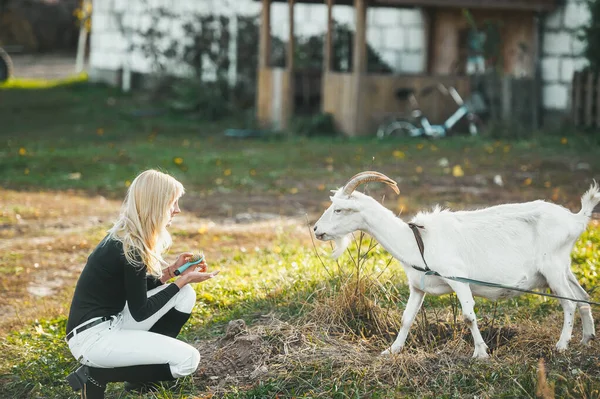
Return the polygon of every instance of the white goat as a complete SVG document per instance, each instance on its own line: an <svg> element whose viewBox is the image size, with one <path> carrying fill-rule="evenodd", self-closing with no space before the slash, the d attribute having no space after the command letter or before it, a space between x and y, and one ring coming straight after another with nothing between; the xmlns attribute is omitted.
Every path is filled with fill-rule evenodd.
<svg viewBox="0 0 600 399"><path fill-rule="evenodd" d="M414 266L425 269L426 265L443 276L464 277L529 290L549 287L556 295L588 301L589 296L580 285L570 269L570 254L577 239L586 229L594 208L600 201L600 189L595 182L581 198L582 210L575 214L563 207L540 200L526 203L497 205L479 210L453 212L436 207L431 213L418 213L411 222L419 226L424 246L423 259L412 228L370 196L354 191L359 184L369 181L380 181L389 185L399 194L396 182L379 172L362 172L353 177L331 197L332 204L314 225L314 234L320 241L335 240L336 246L332 256L336 258L342 254L350 241L348 235L357 230L366 232L373 237L392 255L401 262L409 282L410 294L403 314L401 329L395 342L381 354L397 353L403 348L409 330L426 294L440 295L455 292L460 302L464 319L472 333L475 348L473 358L484 358L488 356L487 347L477 326L473 295L495 300L520 295L517 291L458 282L433 275L424 276L422 271L416 270ZM560 299L564 313L564 323L561 335L556 347L559 351L566 350L572 335L575 308L579 308L583 330L582 344L587 344L596 336L590 304Z"/></svg>

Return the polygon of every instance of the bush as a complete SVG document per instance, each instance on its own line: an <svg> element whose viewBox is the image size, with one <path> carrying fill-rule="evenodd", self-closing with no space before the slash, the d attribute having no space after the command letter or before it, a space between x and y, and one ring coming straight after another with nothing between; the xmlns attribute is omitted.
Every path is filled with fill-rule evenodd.
<svg viewBox="0 0 600 399"><path fill-rule="evenodd" d="M336 131L334 121L332 115L328 113L320 113L315 115L305 116L298 116L293 118L291 122L290 131L295 135L311 137L320 136L334 136L338 134L337 129Z"/></svg>

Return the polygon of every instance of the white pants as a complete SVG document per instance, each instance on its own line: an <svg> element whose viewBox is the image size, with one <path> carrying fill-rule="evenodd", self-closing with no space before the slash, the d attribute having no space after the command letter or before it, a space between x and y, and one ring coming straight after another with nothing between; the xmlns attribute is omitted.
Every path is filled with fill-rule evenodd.
<svg viewBox="0 0 600 399"><path fill-rule="evenodd" d="M105 368L168 363L173 377L178 378L192 374L197 369L200 359L200 355L197 349L192 346L177 339L148 331L163 315L173 308L184 313L191 313L196 300L195 290L187 284L162 308L152 316L140 322L135 321L131 315L127 304L122 312L112 319L85 330L71 338L68 342L69 347L74 357L79 360L81 364L92 367ZM166 288L167 284L148 291L148 297ZM93 321L93 319L82 325Z"/></svg>

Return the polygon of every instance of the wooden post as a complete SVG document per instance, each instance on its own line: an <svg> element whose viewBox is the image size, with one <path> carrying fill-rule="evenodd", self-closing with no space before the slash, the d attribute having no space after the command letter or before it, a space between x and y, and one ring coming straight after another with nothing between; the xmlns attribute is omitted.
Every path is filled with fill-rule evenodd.
<svg viewBox="0 0 600 399"><path fill-rule="evenodd" d="M285 101L283 114L282 128L289 128L289 123L295 112L295 95L296 85L294 60L295 46L295 41L294 37L295 35L294 12L295 0L288 0L289 30L289 36L286 57L287 79L286 91L284 94ZM291 135L291 130L287 132Z"/></svg>
<svg viewBox="0 0 600 399"><path fill-rule="evenodd" d="M294 10L295 0L289 0L288 4L289 20L289 41L288 39L286 66L288 71L292 72L294 68L294 53L295 49L294 30L295 32L294 25Z"/></svg>
<svg viewBox="0 0 600 399"><path fill-rule="evenodd" d="M581 117L580 110L582 97L582 93L583 79L582 80L583 72L581 71L574 72L573 83L572 116L574 125L578 128L581 124Z"/></svg>
<svg viewBox="0 0 600 399"><path fill-rule="evenodd" d="M424 41L426 46L425 51L425 74L431 75L433 71L434 60L435 54L434 55L435 45L435 8L423 8L424 18L424 25L425 39Z"/></svg>
<svg viewBox="0 0 600 399"><path fill-rule="evenodd" d="M260 31L259 54L259 69L266 68L269 66L270 62L271 48L270 25L271 24L270 17L271 0L262 0L262 5L261 20Z"/></svg>
<svg viewBox="0 0 600 399"><path fill-rule="evenodd" d="M541 65L540 61L541 57L541 35L543 34L540 29L544 29L542 23L543 22L541 13L535 13L533 19L533 29L532 50L531 54L533 63L532 67L533 71L532 82L532 105L531 120L532 124L531 128L537 131L540 127L541 106L540 102L542 98L541 87L542 87L541 70Z"/></svg>
<svg viewBox="0 0 600 399"><path fill-rule="evenodd" d="M271 48L270 25L270 12L271 0L262 0L261 18L259 32L259 47L257 75L256 104L257 118L261 126L269 126L278 120L278 114L274 109L273 103L279 100L279 92L275 92L273 88L275 76L274 71L270 68Z"/></svg>
<svg viewBox="0 0 600 399"><path fill-rule="evenodd" d="M590 71L588 71L586 82L585 81L586 91L585 108L584 121L585 127L593 126L594 121L592 115L593 111L594 85L594 74Z"/></svg>
<svg viewBox="0 0 600 399"><path fill-rule="evenodd" d="M593 127L597 128L600 127L600 80L599 78L594 86L594 90L596 98L596 109L595 120L593 126Z"/></svg>
<svg viewBox="0 0 600 399"><path fill-rule="evenodd" d="M366 45L366 4L365 0L355 0L356 28L354 41L353 70L354 74L361 74L365 73L367 68Z"/></svg>
<svg viewBox="0 0 600 399"><path fill-rule="evenodd" d="M334 27L333 24L333 8L334 0L325 0L327 7L327 28L325 41L324 46L324 54L323 69L324 75L331 71L332 67L332 54L333 32Z"/></svg>
<svg viewBox="0 0 600 399"><path fill-rule="evenodd" d="M366 117L362 99L365 75L367 70L366 39L366 0L354 0L356 20L356 28L353 45L354 49L353 54L352 80L353 84L352 97L352 105L354 122L347 134L354 136L367 133L365 130L365 123Z"/></svg>

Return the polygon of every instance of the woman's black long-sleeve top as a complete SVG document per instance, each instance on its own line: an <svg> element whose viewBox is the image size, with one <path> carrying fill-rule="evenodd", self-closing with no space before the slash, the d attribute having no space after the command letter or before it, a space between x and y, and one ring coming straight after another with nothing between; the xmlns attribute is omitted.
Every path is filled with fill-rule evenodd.
<svg viewBox="0 0 600 399"><path fill-rule="evenodd" d="M90 255L77 283L71 305L66 331L68 333L74 328L86 321L96 317L109 316L115 315L123 310L127 302L132 317L137 321L145 320L160 309L179 291L179 287L173 283L164 289L150 297L147 296L147 291L163 284L159 280L146 274L146 267L140 268L129 263L125 257L122 242L105 237Z"/></svg>

